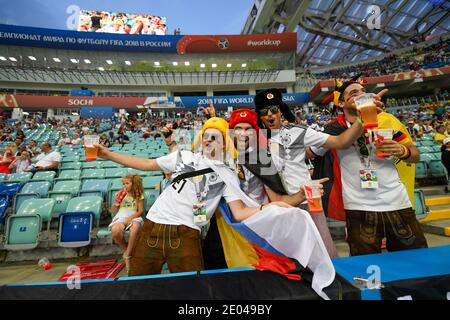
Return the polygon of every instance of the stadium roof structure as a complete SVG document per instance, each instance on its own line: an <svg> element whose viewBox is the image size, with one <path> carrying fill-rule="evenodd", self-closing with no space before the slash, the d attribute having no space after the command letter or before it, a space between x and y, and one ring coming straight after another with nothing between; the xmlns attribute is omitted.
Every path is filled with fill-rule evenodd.
<svg viewBox="0 0 450 320"><path fill-rule="evenodd" d="M271 33L289 32L296 31L298 35L297 58L297 65L299 69L324 66L336 63L343 63L364 60L401 48L407 47L446 34L450 33L450 2L443 0L255 0L242 32L244 34Z"/></svg>

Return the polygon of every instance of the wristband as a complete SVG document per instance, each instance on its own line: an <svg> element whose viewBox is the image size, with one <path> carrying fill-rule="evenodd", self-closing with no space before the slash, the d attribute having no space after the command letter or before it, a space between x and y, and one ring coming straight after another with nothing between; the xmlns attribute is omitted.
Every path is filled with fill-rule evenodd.
<svg viewBox="0 0 450 320"><path fill-rule="evenodd" d="M404 160L408 159L411 155L411 151L406 146L402 145L401 145L404 150L403 149L403 153L399 158L399 159Z"/></svg>

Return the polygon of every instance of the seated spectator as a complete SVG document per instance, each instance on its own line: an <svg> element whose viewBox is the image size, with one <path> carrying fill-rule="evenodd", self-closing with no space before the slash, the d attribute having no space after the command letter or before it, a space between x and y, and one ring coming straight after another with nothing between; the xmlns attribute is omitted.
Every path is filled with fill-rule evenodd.
<svg viewBox="0 0 450 320"><path fill-rule="evenodd" d="M72 138L71 143L73 145L78 145L82 143L82 139L80 137L78 133L74 133Z"/></svg>
<svg viewBox="0 0 450 320"><path fill-rule="evenodd" d="M61 160L61 156L59 152L53 151L51 146L48 142L44 142L41 146L42 153L36 157L37 162L29 169L26 171L50 171L48 170L56 171L58 168Z"/></svg>
<svg viewBox="0 0 450 320"><path fill-rule="evenodd" d="M11 150L12 154L12 156L17 157L19 153L17 145L14 143L10 143L6 146Z"/></svg>
<svg viewBox="0 0 450 320"><path fill-rule="evenodd" d="M23 147L24 146L24 142L22 138L18 137L16 137L15 141L14 139L14 144L15 144L18 150L20 150L22 146Z"/></svg>
<svg viewBox="0 0 450 320"><path fill-rule="evenodd" d="M62 146L67 144L71 144L71 139L68 137L66 132L62 132L61 134L61 138L59 140L57 144L58 146Z"/></svg>
<svg viewBox="0 0 450 320"><path fill-rule="evenodd" d="M35 140L30 140L30 142L26 148L26 149L30 154L31 157L34 157L38 155L41 151L37 146L37 141Z"/></svg>
<svg viewBox="0 0 450 320"><path fill-rule="evenodd" d="M118 131L118 135L115 139L118 143L123 145L124 144L128 144L130 143L130 139L129 138L125 133L125 127L121 126Z"/></svg>
<svg viewBox="0 0 450 320"><path fill-rule="evenodd" d="M31 160L30 155L28 151L22 151L19 157L14 160L9 166L9 168L11 172L20 173L27 171L31 164Z"/></svg>
<svg viewBox="0 0 450 320"><path fill-rule="evenodd" d="M109 140L112 146L113 143L114 145L116 138L115 140L114 134L111 130L109 133Z"/></svg>
<svg viewBox="0 0 450 320"><path fill-rule="evenodd" d="M410 120L409 122L408 120L407 128L408 132L412 138L413 139L415 139L420 136L419 128L417 124L412 120Z"/></svg>
<svg viewBox="0 0 450 320"><path fill-rule="evenodd" d="M443 140L443 141L441 149L442 154L441 155L441 160L447 170L447 172L450 172L450 138L447 138Z"/></svg>
<svg viewBox="0 0 450 320"><path fill-rule="evenodd" d="M150 129L148 129L143 133L142 138L146 139L150 137L151 136L151 132Z"/></svg>
<svg viewBox="0 0 450 320"><path fill-rule="evenodd" d="M9 166L15 159L15 158L12 151L9 147L7 147L2 151L3 153L0 158L0 173L4 173L9 174L11 173L11 169L10 171Z"/></svg>
<svg viewBox="0 0 450 320"><path fill-rule="evenodd" d="M108 148L111 146L111 143L107 138L106 134L102 134L99 141L100 144Z"/></svg>
<svg viewBox="0 0 450 320"><path fill-rule="evenodd" d="M442 144L444 139L450 137L450 135L445 132L445 127L442 125L438 125L436 128L437 133L435 134L434 139L437 144Z"/></svg>

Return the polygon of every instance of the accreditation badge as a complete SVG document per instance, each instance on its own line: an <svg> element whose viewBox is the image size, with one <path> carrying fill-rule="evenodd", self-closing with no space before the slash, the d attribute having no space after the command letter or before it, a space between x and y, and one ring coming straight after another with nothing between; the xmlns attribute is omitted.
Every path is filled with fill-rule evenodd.
<svg viewBox="0 0 450 320"><path fill-rule="evenodd" d="M359 172L361 187L363 189L377 189L378 187L378 179L377 170L376 170L372 168L361 168Z"/></svg>

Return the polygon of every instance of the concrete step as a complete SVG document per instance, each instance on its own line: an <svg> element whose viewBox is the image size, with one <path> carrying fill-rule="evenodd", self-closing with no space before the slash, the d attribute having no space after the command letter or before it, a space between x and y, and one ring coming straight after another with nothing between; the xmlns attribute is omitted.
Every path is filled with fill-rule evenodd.
<svg viewBox="0 0 450 320"><path fill-rule="evenodd" d="M446 196L437 195L433 196L427 196L425 199L425 201L426 205L430 207L448 205L450 208L450 195Z"/></svg>
<svg viewBox="0 0 450 320"><path fill-rule="evenodd" d="M424 223L437 220L443 220L450 219L450 208L447 206L438 206L430 209L431 211L427 214L426 218L419 220L420 223Z"/></svg>
<svg viewBox="0 0 450 320"><path fill-rule="evenodd" d="M430 186L417 188L417 190L421 190L425 193L424 194L426 197L431 196L446 196L450 195L450 194L445 191L446 185L440 185L436 186Z"/></svg>
<svg viewBox="0 0 450 320"><path fill-rule="evenodd" d="M421 225L424 232L443 236L447 236L450 237L450 219L449 219L444 220L432 221L425 223Z"/></svg>

